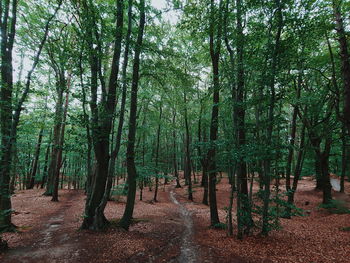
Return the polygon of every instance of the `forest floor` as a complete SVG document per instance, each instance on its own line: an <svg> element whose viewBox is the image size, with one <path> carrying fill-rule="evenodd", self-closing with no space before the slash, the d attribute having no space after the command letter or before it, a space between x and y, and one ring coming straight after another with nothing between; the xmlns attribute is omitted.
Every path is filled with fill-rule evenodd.
<svg viewBox="0 0 350 263"><path fill-rule="evenodd" d="M209 208L201 203L203 190L197 183L194 187L194 202L188 202L186 187L175 189L173 185L168 185L159 189L158 202L152 202L154 192L144 188L144 201L137 201L135 208L135 222L128 231L113 227L104 232L96 232L78 230L81 223L85 200L84 192L75 190L60 190L60 202L51 202L49 197L42 196L43 191L39 189L22 191L17 191L12 200L14 210L13 221L19 228L18 233L6 233L2 236L9 242L10 250L4 254L0 254L0 263L20 263L90 262L194 262L315 262L320 263L349 262L350 240L350 214L335 214L325 209L319 209L322 193L314 190L315 182L309 179L300 180L296 197L296 205L304 211L305 216L297 216L290 219L281 219L282 229L274 231L266 238L260 236L256 233L242 241L227 236L225 230L209 229ZM226 214L224 207L228 206L229 188L226 178L222 178L217 187L219 213L221 222L225 222ZM109 202L106 209L106 217L114 222L122 216L126 198L119 198L118 202L114 201ZM346 194L334 193L334 197L350 206L350 183L346 183Z"/></svg>

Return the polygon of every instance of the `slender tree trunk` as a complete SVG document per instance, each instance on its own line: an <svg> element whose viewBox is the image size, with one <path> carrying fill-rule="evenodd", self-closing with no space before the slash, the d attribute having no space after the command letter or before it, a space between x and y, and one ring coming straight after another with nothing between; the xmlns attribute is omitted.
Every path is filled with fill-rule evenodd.
<svg viewBox="0 0 350 263"><path fill-rule="evenodd" d="M62 119L61 128L60 126L61 132L60 130L59 144L57 158L56 168L54 174L55 178L54 179L54 184L52 196L52 201L58 202L58 186L59 180L60 170L62 166L62 158L64 142L65 132L66 120L68 111L69 103L69 95L71 79L71 74L68 78L67 83L65 83L66 95L63 114Z"/></svg>
<svg viewBox="0 0 350 263"><path fill-rule="evenodd" d="M271 147L273 131L274 127L274 115L276 98L275 89L275 85L277 69L279 57L280 47L280 42L281 34L283 26L283 13L282 11L283 5L280 0L275 0L276 5L277 9L276 13L277 25L277 30L275 38L275 43L272 57L271 68L269 83L270 93L270 97L268 115L268 127L266 133L266 146ZM263 213L262 234L266 236L269 232L269 210L270 196L271 174L271 160L272 156L268 156L264 163L264 186L263 209Z"/></svg>
<svg viewBox="0 0 350 263"><path fill-rule="evenodd" d="M37 171L39 158L40 154L42 140L44 128L43 126L40 130L38 138L38 142L37 143L35 152L34 157L33 166L30 178L29 184L27 185L27 189L33 189L34 185L35 178Z"/></svg>
<svg viewBox="0 0 350 263"><path fill-rule="evenodd" d="M124 229L128 229L131 223L134 207L136 192L136 183L137 175L135 163L135 145L136 125L137 103L137 96L139 81L140 56L142 48L143 37L145 24L145 0L140 0L140 21L139 28L135 50L133 70L131 93L130 111L129 124L129 129L127 151L127 160L128 182L129 188L127 197L127 201L123 216L120 222L120 226L124 228Z"/></svg>
<svg viewBox="0 0 350 263"><path fill-rule="evenodd" d="M242 17L243 15L243 8L241 0L236 0L237 12L237 93L234 111L236 116L237 134L237 147L242 153L246 143L245 122L245 109L244 102L245 84L244 61L244 38ZM248 195L248 191L247 168L246 163L244 160L244 156L239 156L237 163L237 205L238 239L242 239L245 231L248 234L253 224L251 214L251 208Z"/></svg>
<svg viewBox="0 0 350 263"><path fill-rule="evenodd" d="M209 193L210 215L210 221L211 227L220 224L218 213L216 197L216 170L217 168L215 159L216 157L216 148L215 144L217 140L218 134L218 126L220 94L220 88L219 65L221 44L222 26L222 9L223 1L220 1L220 6L218 12L216 12L215 0L211 0L210 9L210 44L210 52L212 64L213 76L213 101L211 118L210 131L210 147L207 154L207 159L209 178ZM217 25L217 33L216 37L214 36L215 32L215 25ZM216 13L220 14L219 15L219 20L215 19Z"/></svg>
<svg viewBox="0 0 350 263"><path fill-rule="evenodd" d="M348 165L347 164L347 153L346 136L346 128L344 125L342 128L342 163L341 180L340 185L341 187L340 192L344 193L345 189L345 179Z"/></svg>
<svg viewBox="0 0 350 263"><path fill-rule="evenodd" d="M188 188L188 199L191 201L193 201L192 187L191 172L191 166L190 147L190 136L188 120L187 111L187 102L186 91L184 91L184 101L185 107L184 111L185 131L185 178L187 178Z"/></svg>
<svg viewBox="0 0 350 263"><path fill-rule="evenodd" d="M94 179L93 188L89 197L86 203L84 220L82 224L83 229L101 230L107 226L108 222L104 215L104 211L100 205L105 193L109 167L109 152L110 146L109 139L112 128L112 122L115 111L116 103L116 96L117 82L119 71L119 65L121 50L123 22L123 13L124 5L123 0L117 0L117 17L113 56L107 91L101 73L101 62L99 59L101 55L99 52L101 48L99 41L97 44L97 52L94 48L94 43L90 42L89 47L91 53L90 57L91 75L91 93L92 99L90 104L92 115L92 134L94 149L96 160L96 174ZM97 34L94 30L97 30L93 11L87 13L91 13L92 17L88 17L89 21L87 32L90 37ZM97 79L99 73L100 77L102 91L101 98L101 104L97 106ZM85 9L88 9L86 1L83 2ZM91 25L93 28L89 28Z"/></svg>
<svg viewBox="0 0 350 263"><path fill-rule="evenodd" d="M181 188L181 184L180 183L178 170L177 159L177 154L176 137L176 112L174 109L173 114L173 150L173 159L174 175L176 179L176 188Z"/></svg>
<svg viewBox="0 0 350 263"><path fill-rule="evenodd" d="M55 111L54 125L53 132L51 157L50 158L50 164L48 170L46 190L44 194L46 196L52 196L55 187L56 179L56 175L58 163L58 159L60 144L61 130L62 126L63 112L62 106L63 102L63 95L65 84L64 78L61 75L57 81L57 95Z"/></svg>
<svg viewBox="0 0 350 263"><path fill-rule="evenodd" d="M286 218L291 218L292 207L294 204L294 199L295 193L297 189L298 184L302 170L302 168L305 150L304 148L305 144L305 130L306 128L304 124L302 125L301 131L299 149L298 153L297 160L294 171L294 177L292 186L288 191L288 196L287 194L288 199L288 203L289 205L286 210Z"/></svg>
<svg viewBox="0 0 350 263"><path fill-rule="evenodd" d="M50 133L48 143L46 150L44 163L43 174L41 185L41 187L39 188L43 189L47 181L48 166L49 156L50 152L51 144L52 131L50 131Z"/></svg>
<svg viewBox="0 0 350 263"><path fill-rule="evenodd" d="M105 194L103 200L100 205L100 209L104 210L108 200L109 199L115 172L115 166L116 162L119 152L121 144L122 133L123 129L125 112L126 99L127 95L127 69L129 57L130 43L131 34L132 26L132 12L133 0L128 0L128 29L126 37L124 56L122 70L122 97L120 110L119 121L117 130L116 141L115 147L111 154L108 173L108 177Z"/></svg>
<svg viewBox="0 0 350 263"><path fill-rule="evenodd" d="M156 171L155 184L155 188L153 200L155 202L157 202L157 198L159 182L159 170L158 166L159 162L159 156L160 142L161 128L162 110L162 104L160 104L159 113L159 117L158 121L159 121L157 132L156 152L155 161Z"/></svg>

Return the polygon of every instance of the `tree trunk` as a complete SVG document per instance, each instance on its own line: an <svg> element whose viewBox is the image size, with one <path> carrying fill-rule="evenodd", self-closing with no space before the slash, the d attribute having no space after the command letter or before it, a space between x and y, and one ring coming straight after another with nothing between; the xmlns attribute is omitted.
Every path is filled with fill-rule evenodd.
<svg viewBox="0 0 350 263"><path fill-rule="evenodd" d="M343 79L344 89L344 110L343 117L344 123L348 130L349 135L350 133L350 60L347 41L347 38L343 22L341 11L341 2L343 1L337 0L333 0L333 9L336 25L336 29L338 36L338 40L340 48L341 70L342 75Z"/></svg>
<svg viewBox="0 0 350 263"><path fill-rule="evenodd" d="M30 178L29 184L27 185L27 189L33 189L34 185L35 177L37 172L38 164L40 153L42 140L44 128L42 127L40 130L38 138L38 142L37 143L34 157L33 166Z"/></svg>
<svg viewBox="0 0 350 263"><path fill-rule="evenodd" d="M128 0L128 29L126 37L124 56L122 70L122 97L120 110L119 121L117 130L116 141L115 147L111 154L108 172L108 177L105 194L102 203L101 201L100 209L104 210L108 200L110 198L110 194L112 187L113 180L115 172L115 166L116 162L119 152L121 144L122 133L123 129L125 112L125 108L127 93L127 69L129 57L130 43L131 34L132 26L132 12L133 0Z"/></svg>
<svg viewBox="0 0 350 263"><path fill-rule="evenodd" d="M210 132L210 147L207 154L207 159L209 178L209 193L210 215L210 221L211 227L220 224L218 213L216 197L216 160L216 148L215 144L218 136L218 126L220 94L220 88L219 65L221 44L222 26L222 9L223 1L220 1L220 6L218 12L216 12L215 7L215 1L211 0L210 9L210 53L212 65L213 75L213 101L211 117ZM215 32L215 25L217 25L217 33L216 37L214 36ZM218 13L219 15L219 20L215 19L215 14Z"/></svg>
<svg viewBox="0 0 350 263"><path fill-rule="evenodd" d="M176 138L176 112L174 109L173 114L173 149L173 159L174 175L176 179L176 188L181 188L181 184L180 183L178 170L177 161L177 155Z"/></svg>
<svg viewBox="0 0 350 263"><path fill-rule="evenodd" d="M54 123L52 143L52 148L50 160L50 164L48 170L46 189L44 196L52 196L53 194L56 182L58 161L60 142L62 124L63 116L63 111L62 107L63 101L63 95L65 84L65 80L63 76L59 76L56 85L57 95L55 111Z"/></svg>
<svg viewBox="0 0 350 263"><path fill-rule="evenodd" d="M124 228L124 229L128 229L131 223L134 207L136 192L136 181L137 175L135 163L135 149L136 126L137 104L137 96L139 80L140 57L142 46L145 23L145 0L140 0L140 21L136 45L135 49L133 71L131 93L130 111L129 124L129 129L127 149L127 160L128 182L129 188L128 190L127 201L123 216L120 222L120 226Z"/></svg>
<svg viewBox="0 0 350 263"><path fill-rule="evenodd" d="M191 174L191 166L190 147L190 136L187 112L187 100L186 91L184 91L184 111L185 131L185 173L184 175L187 180L188 186L188 200L193 201L192 185Z"/></svg>
<svg viewBox="0 0 350 263"><path fill-rule="evenodd" d="M159 124L158 122L157 137L156 148L155 165L157 170L156 171L155 186L155 190L153 200L155 202L157 202L157 198L159 182L159 170L158 166L159 162L159 156L160 142L161 128L162 110L162 104L160 104L159 113L159 120L158 118Z"/></svg>
<svg viewBox="0 0 350 263"><path fill-rule="evenodd" d="M45 185L47 180L48 166L49 157L51 145L52 129L50 132L48 143L46 150L44 163L43 174L42 178L41 187L39 188L43 189Z"/></svg>
<svg viewBox="0 0 350 263"><path fill-rule="evenodd" d="M54 201L57 202L58 200L58 186L59 180L60 170L63 164L62 159L63 150L65 133L66 120L68 111L69 103L69 95L71 79L71 75L69 75L68 78L67 83L65 83L66 95L63 114L62 119L60 135L59 141L59 145L57 159L56 169L54 175L55 176L54 180L54 184L52 196L52 200L50 201Z"/></svg>
<svg viewBox="0 0 350 263"><path fill-rule="evenodd" d="M288 206L286 210L286 218L291 218L291 215L292 207L294 204L294 199L295 193L297 189L298 184L302 170L302 166L304 157L305 149L304 150L305 142L305 130L306 128L304 124L303 125L301 129L300 142L298 155L296 164L294 172L294 176L293 183L292 187L289 188L287 196L288 198Z"/></svg>
<svg viewBox="0 0 350 263"><path fill-rule="evenodd" d="M90 39L89 48L92 54L90 56L91 76L91 93L92 99L90 104L92 115L92 130L94 150L96 159L96 173L91 194L87 200L85 210L85 216L81 227L84 229L101 230L107 226L108 222L104 215L104 207L100 205L103 199L106 188L106 184L108 176L109 162L109 147L110 149L109 139L112 128L112 122L115 111L117 82L119 70L119 65L121 50L123 23L123 9L124 7L123 0L117 0L117 17L114 48L111 70L109 78L108 92L104 86L103 78L100 76L102 90L101 105L97 106L97 77L101 72L101 64L99 60L101 55L99 52L101 47L98 41L96 51L93 44ZM92 25L94 29L88 28L88 35L92 37L95 33L93 29L97 30L94 20L94 15L92 11L92 17L86 17ZM83 6L88 9L86 1Z"/></svg>
<svg viewBox="0 0 350 263"><path fill-rule="evenodd" d="M266 133L266 146L271 147L273 131L274 127L274 113L276 98L275 89L275 85L277 69L280 49L280 42L281 34L283 26L283 15L282 11L283 5L280 0L275 0L277 10L276 11L277 26L277 30L275 38L275 44L273 50L270 73L269 85L270 91L270 96L268 116L268 127ZM268 156L264 163L264 174L263 178L264 184L263 210L262 234L266 236L270 232L269 221L269 211L270 195L271 173L271 160L272 156Z"/></svg>
<svg viewBox="0 0 350 263"><path fill-rule="evenodd" d="M11 204L10 181L10 175L12 155L12 133L11 129L12 117L13 70L13 64L12 53L14 42L16 26L17 10L17 0L12 0L12 7L10 1L5 1L1 14L2 23L1 24L1 38L0 42L1 58L0 72L1 78L1 87L0 96L1 100L0 111L0 118L1 122L0 129L1 137L0 170L0 231L13 230L13 226L11 222ZM0 236L0 244L3 243ZM12 9L11 14L9 9Z"/></svg>
<svg viewBox="0 0 350 263"><path fill-rule="evenodd" d="M240 152L243 152L246 143L245 122L245 115L244 96L245 90L244 55L244 38L242 17L243 15L243 8L241 0L236 0L237 12L237 92L234 110L237 128L237 147ZM237 162L237 205L238 239L242 239L244 234L244 233L249 234L250 229L253 225L253 221L251 215L251 208L248 195L248 189L247 170L246 163L243 155L239 155Z"/></svg>
<svg viewBox="0 0 350 263"><path fill-rule="evenodd" d="M342 128L342 164L341 177L340 188L341 186L340 192L344 193L345 189L345 179L348 165L347 164L347 153L346 136L346 129L344 125Z"/></svg>

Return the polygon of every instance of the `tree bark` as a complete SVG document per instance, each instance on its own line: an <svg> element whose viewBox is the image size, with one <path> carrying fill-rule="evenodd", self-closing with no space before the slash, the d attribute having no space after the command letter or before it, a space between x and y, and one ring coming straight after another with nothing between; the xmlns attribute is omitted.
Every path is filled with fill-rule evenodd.
<svg viewBox="0 0 350 263"><path fill-rule="evenodd" d="M341 11L341 1L337 0L333 0L333 9L336 25L336 29L338 36L338 40L340 48L341 70L342 75L343 79L344 89L344 106L343 119L344 123L348 130L349 135L350 133L350 59L349 55L347 39L346 35L342 16Z"/></svg>
<svg viewBox="0 0 350 263"><path fill-rule="evenodd" d="M62 121L60 129L59 144L57 158L56 168L54 172L54 184L52 196L52 200L50 201L54 201L57 202L58 200L58 187L60 171L63 163L62 160L63 149L64 143L65 132L66 120L68 111L69 101L69 95L71 79L71 75L69 75L68 78L67 83L65 83L65 87L66 93L65 103L63 112Z"/></svg>
<svg viewBox="0 0 350 263"><path fill-rule="evenodd" d="M104 207L100 205L103 199L106 188L106 184L108 175L109 159L109 139L112 128L112 122L115 111L117 82L119 70L119 65L121 50L123 23L123 9L124 7L123 0L117 0L117 17L113 56L107 92L102 78L100 78L102 92L100 105L97 107L97 82L98 74L101 74L101 64L99 58L100 43L97 41L97 52L94 48L94 44L90 40L89 47L90 51L91 81L91 93L92 99L90 104L92 115L92 132L93 144L96 160L96 174L94 178L93 188L91 194L87 200L85 210L85 216L81 228L85 229L100 230L105 228L109 224L104 215ZM90 10L93 16L88 18L88 27L87 31L89 36L98 35L94 30L98 30L96 28L94 12ZM88 9L86 1L84 1L85 7Z"/></svg>
<svg viewBox="0 0 350 263"><path fill-rule="evenodd" d="M184 89L184 111L185 131L185 167L184 171L185 173L184 175L187 180L188 186L188 200L193 201L192 187L191 172L191 166L190 147L190 136L188 120L187 107L187 99L186 92Z"/></svg>
<svg viewBox="0 0 350 263"><path fill-rule="evenodd" d="M209 184L208 188L209 192L210 218L210 225L214 227L220 223L217 206L216 195L216 169L217 169L215 160L216 156L216 143L218 136L218 124L219 112L220 92L220 88L219 65L221 45L222 25L222 9L223 1L221 0L219 5L220 5L218 10L216 10L215 5L215 1L211 0L210 9L210 31L209 35L210 39L210 53L212 65L213 75L213 101L211 117L210 132L210 147L207 154L207 159L209 178ZM219 14L219 18L218 21L214 18L216 14ZM215 25L217 25L217 33L215 37Z"/></svg>
<svg viewBox="0 0 350 263"><path fill-rule="evenodd" d="M181 184L180 183L178 170L177 159L177 154L176 137L176 112L177 111L173 110L173 117L172 121L173 127L173 161L174 175L176 179L176 188L181 188Z"/></svg>
<svg viewBox="0 0 350 263"><path fill-rule="evenodd" d="M27 189L33 189L34 185L35 178L37 171L39 158L40 154L42 139L43 135L44 127L41 127L40 131L39 132L38 141L37 143L35 152L34 157L33 166L30 178L30 181L28 182Z"/></svg>
<svg viewBox="0 0 350 263"><path fill-rule="evenodd" d="M277 10L276 11L277 26L277 30L275 38L275 44L273 50L271 65L269 82L270 96L268 115L268 127L266 133L266 146L270 147L272 142L272 138L274 126L274 114L276 98L275 89L275 85L277 69L280 49L280 42L283 25L283 15L282 11L283 5L280 0L275 0ZM272 156L268 156L264 163L264 174L263 178L264 184L263 210L262 234L266 236L270 232L269 221L269 211L270 195L271 173L271 160Z"/></svg>
<svg viewBox="0 0 350 263"><path fill-rule="evenodd" d="M142 49L142 45L144 32L145 22L145 0L140 0L140 18L139 27L136 45L135 49L133 71L131 93L130 111L129 124L129 129L127 149L127 160L128 182L129 188L128 190L127 201L123 216L120 222L120 226L125 229L128 229L131 223L134 207L136 192L136 183L137 175L135 163L135 148L136 126L137 104L137 97L139 81L140 56Z"/></svg>
<svg viewBox="0 0 350 263"><path fill-rule="evenodd" d="M159 113L159 117L158 121L159 121L158 125L157 134L156 149L155 164L157 171L156 169L155 186L155 190L153 200L155 202L157 202L157 198L159 182L159 170L158 166L159 162L159 156L160 142L161 128L162 110L162 104L160 104Z"/></svg>

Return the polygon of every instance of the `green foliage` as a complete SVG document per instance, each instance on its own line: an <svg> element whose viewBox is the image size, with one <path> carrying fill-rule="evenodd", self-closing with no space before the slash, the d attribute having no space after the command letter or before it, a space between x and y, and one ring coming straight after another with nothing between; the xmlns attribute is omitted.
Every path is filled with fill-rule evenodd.
<svg viewBox="0 0 350 263"><path fill-rule="evenodd" d="M335 214L350 214L350 210L347 206L347 203L343 201L339 200L332 200L328 203L330 204L321 204L320 203L319 208L323 208L328 210L330 213Z"/></svg>
<svg viewBox="0 0 350 263"><path fill-rule="evenodd" d="M116 197L122 196L126 196L127 194L127 185L126 183L124 184L120 184L114 187L111 191L112 196L118 196Z"/></svg>
<svg viewBox="0 0 350 263"><path fill-rule="evenodd" d="M213 225L215 226L211 226L215 229L219 229L223 230L226 229L226 224L224 223L219 223L217 224Z"/></svg>
<svg viewBox="0 0 350 263"><path fill-rule="evenodd" d="M349 232L350 231L350 227L342 227L340 230L342 231Z"/></svg>

